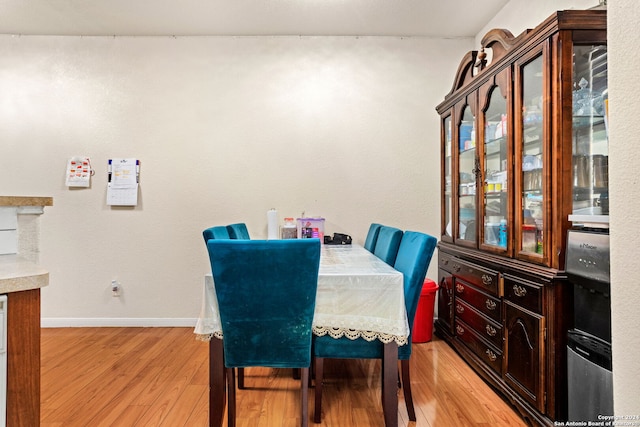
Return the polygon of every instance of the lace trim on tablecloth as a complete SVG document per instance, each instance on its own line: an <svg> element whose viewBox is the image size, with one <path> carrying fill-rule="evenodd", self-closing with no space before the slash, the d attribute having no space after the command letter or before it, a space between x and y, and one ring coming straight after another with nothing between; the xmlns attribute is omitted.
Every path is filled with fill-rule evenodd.
<svg viewBox="0 0 640 427"><path fill-rule="evenodd" d="M318 326L314 326L313 331L314 335L321 336L328 335L336 339L343 337L353 340L360 338L370 341L379 340L383 343L389 343L394 340L399 346L408 344L408 337L370 331L357 330L344 328L338 328Z"/></svg>
<svg viewBox="0 0 640 427"><path fill-rule="evenodd" d="M221 331L219 332L212 333L206 334L202 334L196 333L195 337L197 341L209 342L212 338L223 339L223 336Z"/></svg>
<svg viewBox="0 0 640 427"><path fill-rule="evenodd" d="M328 335L336 339L343 337L353 340L360 338L370 341L379 340L384 343L388 343L394 340L399 346L408 344L408 338L389 334L380 333L372 331L365 331L349 329L316 326L312 329L315 335L320 336ZM212 338L223 339L223 335L221 331L207 334L196 334L196 340L205 342L209 342Z"/></svg>

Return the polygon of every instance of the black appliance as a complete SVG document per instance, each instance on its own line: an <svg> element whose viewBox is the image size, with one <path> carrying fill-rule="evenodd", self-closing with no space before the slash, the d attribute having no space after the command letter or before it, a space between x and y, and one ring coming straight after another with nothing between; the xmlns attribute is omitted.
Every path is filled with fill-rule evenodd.
<svg viewBox="0 0 640 427"><path fill-rule="evenodd" d="M573 285L574 295L574 328L568 332L567 360L568 384L568 421L601 421L601 415L613 415L612 359L611 354L611 325L609 239L608 229L578 227L567 232L566 274Z"/></svg>

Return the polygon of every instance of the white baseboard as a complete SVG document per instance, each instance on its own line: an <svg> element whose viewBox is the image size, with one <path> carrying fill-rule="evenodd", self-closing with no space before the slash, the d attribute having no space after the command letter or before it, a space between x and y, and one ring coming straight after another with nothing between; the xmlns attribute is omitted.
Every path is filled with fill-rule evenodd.
<svg viewBox="0 0 640 427"><path fill-rule="evenodd" d="M191 327L195 327L197 320L196 318L41 318L41 328L79 327Z"/></svg>

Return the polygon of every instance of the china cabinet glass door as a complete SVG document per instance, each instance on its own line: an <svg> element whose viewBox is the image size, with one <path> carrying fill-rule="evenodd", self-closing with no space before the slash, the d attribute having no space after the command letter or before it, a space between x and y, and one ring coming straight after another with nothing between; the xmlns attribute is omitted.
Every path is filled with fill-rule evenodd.
<svg viewBox="0 0 640 427"><path fill-rule="evenodd" d="M487 245L500 247L506 249L507 245L507 221L508 217L507 178L507 108L506 99L502 96L499 87L493 86L489 100L489 105L484 114L483 175L483 206L482 204L484 222L483 243Z"/></svg>
<svg viewBox="0 0 640 427"><path fill-rule="evenodd" d="M518 240L520 252L531 254L543 254L544 222L544 206L546 202L544 198L544 161L545 151L543 99L544 90L543 81L543 56L539 55L521 67L520 78L521 99L520 129L518 142L521 154L520 177L521 203L518 220L519 232Z"/></svg>
<svg viewBox="0 0 640 427"><path fill-rule="evenodd" d="M470 107L466 106L463 110L462 119L459 126L458 133L458 145L459 149L458 162L459 183L458 190L458 223L457 238L476 244L476 217L477 213L476 200L476 179L477 167L475 118L472 113Z"/></svg>
<svg viewBox="0 0 640 427"><path fill-rule="evenodd" d="M607 45L586 45L584 46L574 46L573 83L573 121L572 125L573 169L573 215L609 215L608 195L608 132L607 111L608 107L607 60Z"/></svg>
<svg viewBox="0 0 640 427"><path fill-rule="evenodd" d="M453 235L452 226L453 219L452 202L452 157L453 153L452 148L452 123L451 116L449 116L444 119L443 125L444 139L444 153L443 166L444 170L443 209L443 224L444 226L443 235L452 239Z"/></svg>

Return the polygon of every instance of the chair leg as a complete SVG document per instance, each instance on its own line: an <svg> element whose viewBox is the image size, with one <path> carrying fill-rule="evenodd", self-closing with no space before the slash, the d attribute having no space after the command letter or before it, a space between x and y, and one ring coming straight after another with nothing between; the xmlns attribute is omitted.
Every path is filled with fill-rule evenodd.
<svg viewBox="0 0 640 427"><path fill-rule="evenodd" d="M245 375L244 374L244 368L237 368L237 373L238 389L244 389L246 388L244 382Z"/></svg>
<svg viewBox="0 0 640 427"><path fill-rule="evenodd" d="M416 421L416 417L412 398L409 363L409 359L405 360L401 360L402 381L403 385L405 403L407 408L408 416L410 421Z"/></svg>
<svg viewBox="0 0 640 427"><path fill-rule="evenodd" d="M308 427L308 420L309 416L308 411L308 386L309 372L309 368L301 368L300 371L301 395L301 427Z"/></svg>
<svg viewBox="0 0 640 427"><path fill-rule="evenodd" d="M322 390L323 384L323 358L319 358L315 357L315 389L314 393L315 397L314 418L314 423L320 423L321 421Z"/></svg>
<svg viewBox="0 0 640 427"><path fill-rule="evenodd" d="M236 423L236 400L235 377L235 373L234 368L227 368L227 373L228 383L227 387L228 393L228 408L227 412L228 422L228 427L235 427Z"/></svg>
<svg viewBox="0 0 640 427"><path fill-rule="evenodd" d="M292 377L295 381L296 380L300 379L301 375L300 368L293 368L292 373Z"/></svg>

